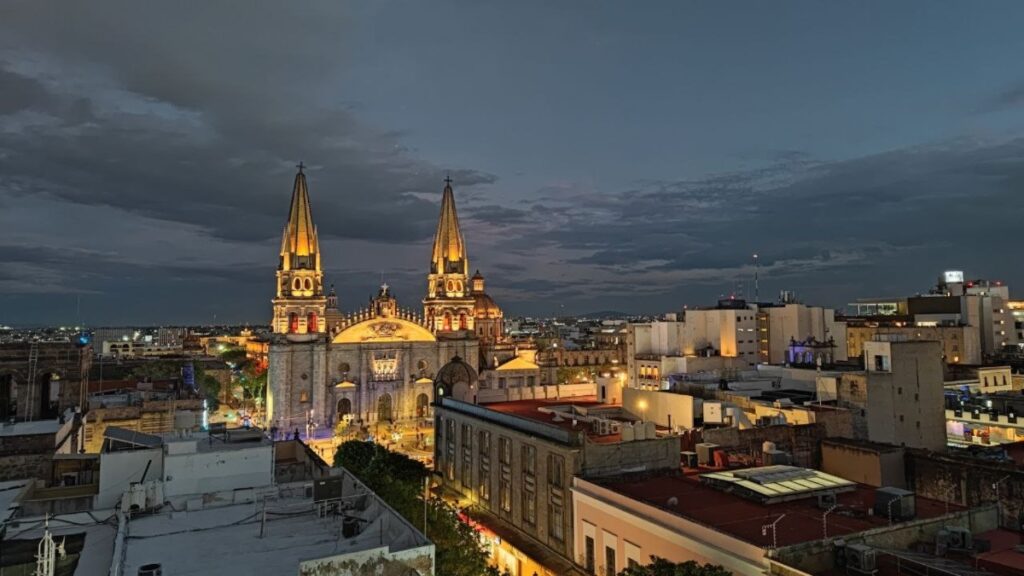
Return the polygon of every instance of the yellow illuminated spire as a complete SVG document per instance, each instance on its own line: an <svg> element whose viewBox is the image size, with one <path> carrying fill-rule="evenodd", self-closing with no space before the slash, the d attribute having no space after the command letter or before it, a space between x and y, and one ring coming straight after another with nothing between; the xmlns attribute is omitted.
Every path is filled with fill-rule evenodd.
<svg viewBox="0 0 1024 576"><path fill-rule="evenodd" d="M310 203L306 180L303 170L304 166L301 162L295 178L288 220L284 230L281 249L282 269L319 269L319 255L317 231L312 219Z"/></svg>
<svg viewBox="0 0 1024 576"><path fill-rule="evenodd" d="M466 274L468 269L464 240L460 228L450 178L446 178L441 205L441 211L433 246L431 266L431 274L446 274L451 273Z"/></svg>

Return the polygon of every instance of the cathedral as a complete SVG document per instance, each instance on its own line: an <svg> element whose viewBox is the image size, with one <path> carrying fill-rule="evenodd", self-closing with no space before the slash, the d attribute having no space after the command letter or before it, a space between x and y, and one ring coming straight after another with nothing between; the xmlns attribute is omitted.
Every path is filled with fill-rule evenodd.
<svg viewBox="0 0 1024 576"><path fill-rule="evenodd" d="M345 418L365 425L427 418L435 393L472 400L476 389L481 353L504 341L503 312L484 291L484 278L478 271L470 278L465 241L460 228L450 179L446 179L427 277L427 285L421 312L401 307L386 283L365 307L345 312L340 309L333 287L325 293L317 231L314 225L307 180L301 166L295 177L287 223L283 231L273 307L272 338L269 348L267 411L268 423L283 430L328 427Z"/></svg>

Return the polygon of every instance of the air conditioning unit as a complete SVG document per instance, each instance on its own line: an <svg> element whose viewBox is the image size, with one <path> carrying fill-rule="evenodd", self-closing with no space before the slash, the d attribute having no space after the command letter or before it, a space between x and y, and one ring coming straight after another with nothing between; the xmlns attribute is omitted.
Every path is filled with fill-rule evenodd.
<svg viewBox="0 0 1024 576"><path fill-rule="evenodd" d="M791 460L790 456L787 452L778 450L772 450L770 451L766 451L762 453L762 457L763 465L767 466L778 465L787 465L791 464Z"/></svg>
<svg viewBox="0 0 1024 576"><path fill-rule="evenodd" d="M913 519L916 515L914 492L892 487L883 487L876 490L873 509L874 515L894 521L904 521Z"/></svg>
<svg viewBox="0 0 1024 576"><path fill-rule="evenodd" d="M973 540L971 531L966 528L955 526L948 526L945 529L948 534L947 538L948 544L948 549L956 551L965 551L973 549Z"/></svg>
<svg viewBox="0 0 1024 576"><path fill-rule="evenodd" d="M705 466L713 464L714 450L718 448L718 445L713 443L699 443L695 446L698 457L698 463Z"/></svg>
<svg viewBox="0 0 1024 576"><path fill-rule="evenodd" d="M691 451L683 451L681 454L681 462L684 467L689 468L698 468L698 453Z"/></svg>
<svg viewBox="0 0 1024 576"><path fill-rule="evenodd" d="M876 553L874 549L868 546L861 544L852 544L845 547L847 574L872 575L878 572L877 568Z"/></svg>

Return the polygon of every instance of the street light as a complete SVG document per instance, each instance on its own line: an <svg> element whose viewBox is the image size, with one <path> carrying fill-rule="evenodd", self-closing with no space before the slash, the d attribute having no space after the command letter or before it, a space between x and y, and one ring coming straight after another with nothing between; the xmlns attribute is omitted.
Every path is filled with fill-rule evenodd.
<svg viewBox="0 0 1024 576"><path fill-rule="evenodd" d="M646 414L647 404L646 400L642 399L638 401L638 407L640 408L642 415L641 421L646 421Z"/></svg>

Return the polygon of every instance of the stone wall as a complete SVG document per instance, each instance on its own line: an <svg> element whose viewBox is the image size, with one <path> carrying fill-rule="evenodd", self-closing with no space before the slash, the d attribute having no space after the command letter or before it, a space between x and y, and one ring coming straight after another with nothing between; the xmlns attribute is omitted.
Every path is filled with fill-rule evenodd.
<svg viewBox="0 0 1024 576"><path fill-rule="evenodd" d="M996 525L996 514L994 506L990 505L980 508L957 512L933 518L912 521L891 526L886 526L856 534L822 540L818 540L781 548L772 553L772 558L789 566L814 574L826 573L834 568L835 540L843 540L847 545L861 543L877 549L903 550L911 549L917 542L933 542L938 531L947 526L957 526L966 527L976 534L994 529Z"/></svg>
<svg viewBox="0 0 1024 576"><path fill-rule="evenodd" d="M1024 512L1024 468L1018 467L1011 461L1003 462L974 458L968 455L947 455L923 451L910 451L906 458L908 488L923 497L970 507L991 503L998 499L1000 506L1000 526L1015 529L1018 525L1017 520Z"/></svg>
<svg viewBox="0 0 1024 576"><path fill-rule="evenodd" d="M16 435L0 436L0 481L28 478L49 479L51 474L51 462L55 449L55 434L34 434L32 435Z"/></svg>

